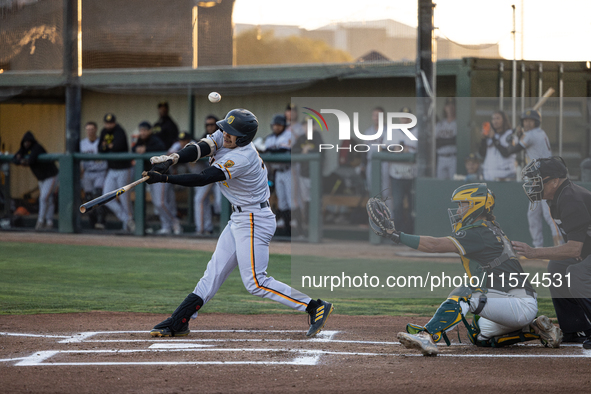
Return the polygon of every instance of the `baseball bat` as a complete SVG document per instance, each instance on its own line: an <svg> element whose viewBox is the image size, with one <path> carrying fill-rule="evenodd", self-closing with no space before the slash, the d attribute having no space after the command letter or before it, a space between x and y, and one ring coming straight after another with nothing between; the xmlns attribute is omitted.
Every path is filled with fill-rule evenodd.
<svg viewBox="0 0 591 394"><path fill-rule="evenodd" d="M533 107L533 110L537 110L536 111L544 104L555 91L553 88L549 88Z"/></svg>
<svg viewBox="0 0 591 394"><path fill-rule="evenodd" d="M97 206L103 205L111 201L120 195L130 190L136 186L148 180L150 176L146 176L136 181L118 189L105 194L94 199L81 205L79 209L82 214L88 211Z"/></svg>

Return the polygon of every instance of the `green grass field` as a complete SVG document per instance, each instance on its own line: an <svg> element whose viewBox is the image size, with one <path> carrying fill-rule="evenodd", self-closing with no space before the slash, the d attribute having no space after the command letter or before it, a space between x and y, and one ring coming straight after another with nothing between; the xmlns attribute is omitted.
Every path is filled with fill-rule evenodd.
<svg viewBox="0 0 591 394"><path fill-rule="evenodd" d="M211 253L179 250L61 245L55 244L9 243L1 242L0 247L0 314L62 313L96 311L117 311L171 313L194 287L204 271ZM350 315L404 315L431 316L443 299L355 298L346 299L330 298L336 307L336 313ZM235 270L210 302L204 307L203 312L213 312L239 314L276 313L294 313L291 309L275 302L252 296L244 288L239 273ZM291 257L287 255L272 255L268 275L289 284L291 280ZM539 313L554 317L555 313L550 298L539 299Z"/></svg>

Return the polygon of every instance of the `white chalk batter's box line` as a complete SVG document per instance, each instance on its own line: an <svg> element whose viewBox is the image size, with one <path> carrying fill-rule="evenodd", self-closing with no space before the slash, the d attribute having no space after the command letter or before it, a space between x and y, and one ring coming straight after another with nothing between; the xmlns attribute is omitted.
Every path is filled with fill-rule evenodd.
<svg viewBox="0 0 591 394"><path fill-rule="evenodd" d="M148 334L144 331L108 331L86 332L68 336L0 332L0 335L25 337L62 338L58 343L156 342L147 349L69 350L49 350L36 352L30 356L10 359L0 359L0 362L20 361L14 366L98 366L121 365L276 365L317 365L322 355L361 356L403 356L407 357L422 356L417 353L408 354L392 353L344 352L321 350L291 349L281 348L277 349L223 348L214 348L215 345L201 344L195 342L231 342L240 341L247 342L251 341L262 342L310 342L341 343L375 345L400 345L400 342L376 341L338 340L332 339L339 331L327 331L320 332L316 338L300 340L286 339L185 339L169 338L162 343L162 339L112 340L91 339L98 335L129 334ZM47 360L55 356L73 354L121 354L144 353L149 352L217 352L258 353L281 352L294 354L293 358L283 361L189 361L121 362L48 362ZM439 354L440 357L490 358L591 358L591 352L576 344L567 344L566 347L580 347L583 354ZM278 333L297 333L302 332L297 330L193 330L194 333L257 333L261 334ZM454 346L466 346L470 344L453 343ZM541 346L532 344L525 344L521 346Z"/></svg>

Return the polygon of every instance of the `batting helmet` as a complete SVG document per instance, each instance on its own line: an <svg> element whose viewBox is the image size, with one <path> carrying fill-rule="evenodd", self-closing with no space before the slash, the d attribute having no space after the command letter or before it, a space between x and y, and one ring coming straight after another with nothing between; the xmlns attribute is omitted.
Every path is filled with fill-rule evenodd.
<svg viewBox="0 0 591 394"><path fill-rule="evenodd" d="M487 187L487 183L475 183L464 185L456 189L452 195L451 201L460 203L465 202L469 203L468 208L462 207L448 209L452 229L455 233L462 228L475 222L477 218L483 214L492 213L495 203L495 198L493 193ZM461 209L461 213L457 213Z"/></svg>
<svg viewBox="0 0 591 394"><path fill-rule="evenodd" d="M526 119L533 119L535 122L535 127L539 127L541 123L541 117L540 113L536 110L532 109L527 109L522 113L521 118L521 124L523 127L523 120Z"/></svg>
<svg viewBox="0 0 591 394"><path fill-rule="evenodd" d="M255 115L251 112L245 109L234 109L227 113L226 117L216 123L221 130L231 135L237 136L236 145L240 147L248 145L253 139L258 129L258 121Z"/></svg>
<svg viewBox="0 0 591 394"><path fill-rule="evenodd" d="M535 209L537 203L543 199L543 187L544 183L550 180L558 178L566 178L568 175L568 170L564 161L560 156L554 156L553 157L536 159L532 160L522 171L522 176L524 183L522 186L528 198L532 203L530 209Z"/></svg>
<svg viewBox="0 0 591 394"><path fill-rule="evenodd" d="M273 117L271 124L272 127L275 124L277 124L285 127L286 125L286 117L282 114L275 114Z"/></svg>

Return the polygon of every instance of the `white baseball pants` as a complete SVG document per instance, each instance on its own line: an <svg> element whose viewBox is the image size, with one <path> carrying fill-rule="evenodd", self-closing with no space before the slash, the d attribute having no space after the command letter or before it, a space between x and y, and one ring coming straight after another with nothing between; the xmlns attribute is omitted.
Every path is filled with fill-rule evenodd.
<svg viewBox="0 0 591 394"><path fill-rule="evenodd" d="M174 212L170 210L170 203L167 199L167 192L172 188L172 184L162 183L149 184L148 187L154 207L159 218L162 229L171 231L173 227L178 220L176 217L176 208Z"/></svg>
<svg viewBox="0 0 591 394"><path fill-rule="evenodd" d="M47 178L41 181L38 181L38 186L40 191L39 202L39 210L37 223L41 223L45 222L47 223L51 223L55 212L55 205L53 193L58 184L58 176Z"/></svg>
<svg viewBox="0 0 591 394"><path fill-rule="evenodd" d="M215 250L203 276L195 288L194 293L199 296L207 303L213 297L232 271L238 267L244 285L251 294L264 298L268 298L300 311L304 311L311 298L287 285L268 276L266 271L269 261L269 244L276 228L275 216L270 208L255 207L251 209L243 208L243 213L235 212L220 236Z"/></svg>
<svg viewBox="0 0 591 394"><path fill-rule="evenodd" d="M107 193L129 184L131 176L131 168L126 169L108 169L103 188L103 193ZM106 205L116 216L125 225L128 221L132 219L130 208L129 193L122 193L120 196L106 204Z"/></svg>
<svg viewBox="0 0 591 394"><path fill-rule="evenodd" d="M538 310L537 301L534 297L526 296L524 289L519 289L511 290L507 293L489 289L487 296L487 302L480 314L481 318L478 322L481 330L478 339L483 340L502 335L522 329L526 329L529 333L529 325L535 318ZM466 315L469 311L473 312L477 309L479 302L479 297L481 293L474 293L471 299L469 305L465 302L461 301L462 315Z"/></svg>

